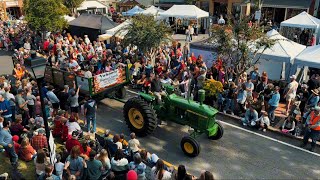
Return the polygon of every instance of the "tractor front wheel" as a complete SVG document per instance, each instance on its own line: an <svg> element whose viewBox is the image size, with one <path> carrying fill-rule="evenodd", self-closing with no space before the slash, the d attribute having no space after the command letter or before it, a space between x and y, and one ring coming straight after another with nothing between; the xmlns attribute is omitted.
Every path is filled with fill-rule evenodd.
<svg viewBox="0 0 320 180"><path fill-rule="evenodd" d="M124 114L124 118L128 126L131 131L136 133L139 136L145 136L152 133L155 129L157 126L157 116L155 110L144 100L138 97L137 97L129 99L126 103L125 103L123 111Z"/></svg>
<svg viewBox="0 0 320 180"><path fill-rule="evenodd" d="M208 136L209 139L213 140L217 140L221 138L223 136L224 130L222 126L219 122L216 122L218 126L218 129L215 135L211 136Z"/></svg>
<svg viewBox="0 0 320 180"><path fill-rule="evenodd" d="M195 157L199 155L200 151L200 146L198 142L193 138L189 136L184 136L186 137L183 137L180 143L181 148L184 153L188 156L191 157Z"/></svg>

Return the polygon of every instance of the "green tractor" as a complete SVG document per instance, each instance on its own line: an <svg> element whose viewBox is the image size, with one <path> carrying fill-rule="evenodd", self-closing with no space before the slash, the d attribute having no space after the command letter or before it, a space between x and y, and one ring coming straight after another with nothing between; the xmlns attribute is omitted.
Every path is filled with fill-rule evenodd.
<svg viewBox="0 0 320 180"><path fill-rule="evenodd" d="M156 97L152 95L140 92L138 97L131 98L125 103L123 112L125 120L130 130L140 136L146 136L154 131L159 123L158 119L161 120L171 121L183 125L188 125L195 130L188 136L183 137L180 144L181 148L186 155L192 157L199 155L200 151L200 146L195 138L201 134L206 133L209 139L214 140L220 139L223 135L223 127L214 119L218 111L210 106L203 104L205 97L205 90L199 90L199 103L188 98L186 99L175 94L173 86L166 86L165 88L166 96L163 96L161 103L157 102Z"/></svg>

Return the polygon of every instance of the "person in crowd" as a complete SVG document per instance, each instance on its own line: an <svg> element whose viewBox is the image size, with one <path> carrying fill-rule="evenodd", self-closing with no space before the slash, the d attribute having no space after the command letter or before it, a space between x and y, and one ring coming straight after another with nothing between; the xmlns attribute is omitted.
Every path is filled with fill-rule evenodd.
<svg viewBox="0 0 320 180"><path fill-rule="evenodd" d="M45 174L45 167L50 164L50 160L48 156L47 158L46 152L42 149L38 149L40 150L37 150L37 155L34 159L35 169L36 167L36 173L37 177L41 176L44 172Z"/></svg>
<svg viewBox="0 0 320 180"><path fill-rule="evenodd" d="M10 122L12 121L11 116L12 118L12 112L10 104L10 102L4 98L2 94L0 94L0 114L3 118L9 122Z"/></svg>
<svg viewBox="0 0 320 180"><path fill-rule="evenodd" d="M312 93L308 99L307 102L306 108L308 109L313 108L317 106L319 101L319 90L317 89L313 89L315 90L311 90L311 94Z"/></svg>
<svg viewBox="0 0 320 180"><path fill-rule="evenodd" d="M134 170L137 173L138 177L139 180L144 180L146 179L145 174L146 166L142 161L141 157L139 153L136 153L133 157L133 161L129 163L129 168L130 170Z"/></svg>
<svg viewBox="0 0 320 180"><path fill-rule="evenodd" d="M64 117L65 113L67 113L63 110L59 110L57 116L55 117L53 122L54 124L52 128L52 135L55 137L61 137L62 135L63 128L63 124L68 121L68 119Z"/></svg>
<svg viewBox="0 0 320 180"><path fill-rule="evenodd" d="M61 180L64 178L62 178L64 166L64 163L61 162L61 155L59 154L57 154L56 157L57 162L54 164L55 173Z"/></svg>
<svg viewBox="0 0 320 180"><path fill-rule="evenodd" d="M100 179L101 175L102 175L101 172L103 170L103 166L102 162L96 159L95 160L96 154L96 153L94 150L90 152L89 157L90 158L87 162L86 160L87 168L87 173L88 171L87 178L89 180L96 180Z"/></svg>
<svg viewBox="0 0 320 180"><path fill-rule="evenodd" d="M10 131L12 135L16 135L20 137L21 134L29 131L21 124L22 122L22 118L17 116L16 121L15 123L14 121L10 127Z"/></svg>
<svg viewBox="0 0 320 180"><path fill-rule="evenodd" d="M44 135L45 133L44 129L39 129L36 133L36 135L32 137L31 142L32 147L37 151L40 149L47 148L48 148L48 144L47 137Z"/></svg>
<svg viewBox="0 0 320 180"><path fill-rule="evenodd" d="M112 157L111 162L111 168L115 175L120 177L125 174L126 174L129 169L128 164L129 166L129 163L127 159L125 157L122 150L120 149L119 148L116 152L114 157Z"/></svg>
<svg viewBox="0 0 320 180"><path fill-rule="evenodd" d="M175 180L184 180L186 179L188 175L186 169L184 165L179 165L178 170L174 177Z"/></svg>
<svg viewBox="0 0 320 180"><path fill-rule="evenodd" d="M29 138L26 137L22 140L20 149L18 154L20 159L27 162L32 160L32 158L36 155L36 151L31 145L29 141Z"/></svg>
<svg viewBox="0 0 320 180"><path fill-rule="evenodd" d="M58 97L60 101L60 109L65 111L66 115L65 113L65 116L68 117L68 112L70 108L69 105L68 101L69 95L69 87L68 85L64 85L64 87L63 91L60 91L58 95Z"/></svg>
<svg viewBox="0 0 320 180"><path fill-rule="evenodd" d="M277 86L276 86L272 95L271 96L271 97L268 102L268 116L272 123L273 121L274 123L275 117L275 111L279 105L280 99L280 95L279 90L281 89Z"/></svg>
<svg viewBox="0 0 320 180"><path fill-rule="evenodd" d="M70 104L71 111L71 115L77 120L79 119L79 102L78 102L80 87L81 87L80 85L76 91L75 90L71 90L71 94L68 99L68 101ZM74 81L74 85L75 87L75 83Z"/></svg>
<svg viewBox="0 0 320 180"><path fill-rule="evenodd" d="M5 150L8 154L10 158L10 161L13 166L16 166L17 164L18 156L15 152L15 150L13 144L12 135L10 134L9 127L9 122L7 121L3 121L2 126L3 126L1 130L0 131L0 145L2 145Z"/></svg>
<svg viewBox="0 0 320 180"><path fill-rule="evenodd" d="M60 177L55 175L54 173L53 175L54 167L54 166L50 164L45 167L45 171L38 177L38 180L45 180L50 179L54 180L58 180L62 179Z"/></svg>
<svg viewBox="0 0 320 180"><path fill-rule="evenodd" d="M258 115L257 111L252 107L254 106L249 105L249 108L246 110L245 117L241 119L243 125L245 126L249 125L250 126L255 126L257 121L258 121Z"/></svg>
<svg viewBox="0 0 320 180"><path fill-rule="evenodd" d="M121 133L120 136L120 140L119 141L122 145L122 149L127 149L128 147L128 143L125 139L125 137L123 133Z"/></svg>
<svg viewBox="0 0 320 180"><path fill-rule="evenodd" d="M164 91L162 91L162 87L161 82L159 76L160 75L155 75L153 74L151 78L152 79L151 82L151 90L156 97L157 99L158 104L161 104L162 103L161 99L162 101L162 96L165 96L166 95Z"/></svg>
<svg viewBox="0 0 320 180"><path fill-rule="evenodd" d="M212 173L208 171L202 171L200 175L199 180L214 180L214 177Z"/></svg>
<svg viewBox="0 0 320 180"><path fill-rule="evenodd" d="M236 97L237 87L234 82L230 82L229 84L229 88L226 96L226 100L224 101L226 101L223 112L225 115L229 110L231 111L231 115L234 115L235 106L235 102L234 101Z"/></svg>
<svg viewBox="0 0 320 180"><path fill-rule="evenodd" d="M66 160L66 161L65 165L64 170L66 170L68 178L69 177L72 175L74 175L77 180L80 179L81 179L83 173L84 161L82 157L80 157L81 151L80 153L80 148L79 146L76 146L72 147L70 154Z"/></svg>
<svg viewBox="0 0 320 180"><path fill-rule="evenodd" d="M319 74L313 74L307 83L308 87L308 91L311 92L311 90L316 89L318 89L320 86L320 78Z"/></svg>
<svg viewBox="0 0 320 180"><path fill-rule="evenodd" d="M246 89L247 93L247 97L248 101L253 101L253 97L254 99L253 95L254 85L251 79L249 78L247 78L247 82L245 84Z"/></svg>
<svg viewBox="0 0 320 180"><path fill-rule="evenodd" d="M255 85L257 85L259 81L260 76L259 69L258 67L254 67L254 70L250 72L249 77L250 80L251 78L251 82Z"/></svg>
<svg viewBox="0 0 320 180"><path fill-rule="evenodd" d="M69 121L66 123L68 128L68 135L69 135L71 136L74 131L78 131L81 135L82 131L81 128L79 124L76 120L75 117L71 116L70 115Z"/></svg>
<svg viewBox="0 0 320 180"><path fill-rule="evenodd" d="M104 138L108 141L113 142L113 137L111 137L110 130L108 129L106 129L104 134Z"/></svg>
<svg viewBox="0 0 320 180"><path fill-rule="evenodd" d="M240 91L239 89L237 93L237 98L236 100L240 109L240 113L245 113L245 105L247 97L247 92L245 84L242 84L241 87Z"/></svg>
<svg viewBox="0 0 320 180"><path fill-rule="evenodd" d="M137 153L140 149L140 143L138 139L136 139L136 137L135 133L131 133L130 136L131 139L128 141L128 147L131 153L133 154Z"/></svg>
<svg viewBox="0 0 320 180"><path fill-rule="evenodd" d="M19 138L20 140L19 136L15 135L12 137L12 139L14 148L17 155L19 156L19 153L21 146L19 143Z"/></svg>
<svg viewBox="0 0 320 180"><path fill-rule="evenodd" d="M257 121L257 125L259 128L259 130L262 130L263 132L267 132L265 131L269 128L270 124L270 120L268 116L268 113L264 111L260 117Z"/></svg>
<svg viewBox="0 0 320 180"><path fill-rule="evenodd" d="M267 111L268 113L269 109L269 103L268 103L271 98L271 97L274 92L273 93L274 87L275 86L271 83L269 83L261 93L262 95L263 93L264 101L264 105L265 111Z"/></svg>
<svg viewBox="0 0 320 180"><path fill-rule="evenodd" d="M81 149L80 147L81 155L82 157L87 160L88 158L89 160L90 154L90 153L92 150L89 144L87 144L89 143L85 141L81 143ZM89 138L90 140L90 137Z"/></svg>
<svg viewBox="0 0 320 180"><path fill-rule="evenodd" d="M120 135L119 134L115 134L113 138L113 143L117 145L117 149L123 149L122 144L120 141Z"/></svg>
<svg viewBox="0 0 320 180"><path fill-rule="evenodd" d="M4 117L7 121L11 121L15 119L16 105L15 101L16 103L15 97L11 92L10 94L11 85L8 85L10 86L4 88L5 92L5 93L2 94L3 98L8 101L9 101L10 105L11 112L11 118L6 118ZM8 117L10 116L9 112L7 116Z"/></svg>
<svg viewBox="0 0 320 180"><path fill-rule="evenodd" d="M13 70L13 74L16 79L21 80L23 76L24 77L25 76L25 72L19 63L17 63L16 65L15 63L15 68Z"/></svg>
<svg viewBox="0 0 320 180"><path fill-rule="evenodd" d="M292 101L295 99L298 86L299 85L297 81L296 82L296 77L297 76L293 75L291 76L290 77L291 81L288 85L285 91L284 96L286 99L286 110L285 114L288 115L289 113L290 108L292 104Z"/></svg>
<svg viewBox="0 0 320 180"><path fill-rule="evenodd" d="M73 148L73 147L78 146L79 146L80 150L81 148L81 144L78 140L79 132L77 131L73 131L72 134L72 138L66 141L66 145L65 146L68 152L70 153Z"/></svg>
<svg viewBox="0 0 320 180"><path fill-rule="evenodd" d="M305 124L306 128L304 137L303 142L304 143L300 146L304 148L307 144L310 137L312 141L311 143L311 147L309 150L313 152L316 146L316 143L319 138L320 132L320 107L318 106L316 106L312 112L309 115L307 119Z"/></svg>
<svg viewBox="0 0 320 180"><path fill-rule="evenodd" d="M47 91L46 96L48 99L52 104L53 109L53 113L52 114L54 118L57 113L59 109L60 105L60 101L56 95L53 91L54 91L54 87L50 85L48 88L48 93Z"/></svg>
<svg viewBox="0 0 320 180"><path fill-rule="evenodd" d="M27 125L27 124L29 117L29 112L28 114L29 108L28 110L27 104L28 102L23 98L24 94L24 90L22 89L18 89L16 97L17 111L22 115L22 119L23 119L22 125Z"/></svg>
<svg viewBox="0 0 320 180"><path fill-rule="evenodd" d="M92 127L92 132L95 133L96 131L96 114L97 106L96 101L91 98L91 96L86 96L86 101L84 105L84 114L86 118L87 123L87 132L91 133L90 132L90 126L92 122L93 129Z"/></svg>
<svg viewBox="0 0 320 180"><path fill-rule="evenodd" d="M111 171L111 167L110 160L108 156L108 151L104 149L102 149L98 155L97 158L97 160L101 161L103 167L101 172L102 176L102 177L106 177L110 172Z"/></svg>
<svg viewBox="0 0 320 180"><path fill-rule="evenodd" d="M288 117L287 117L280 128L280 130L284 133L289 133L293 135L297 134L296 133L296 120L294 116L290 116Z"/></svg>
<svg viewBox="0 0 320 180"><path fill-rule="evenodd" d="M26 88L26 97L25 97L27 102L27 106L29 111L29 116L30 118L34 118L35 116L35 106L36 98L32 93L32 88L30 87L28 88Z"/></svg>
<svg viewBox="0 0 320 180"><path fill-rule="evenodd" d="M299 107L301 115L301 117L303 117L305 109L308 99L310 96L308 90L308 86L306 84L302 84L301 87L301 88L298 92L298 93L300 97L300 103Z"/></svg>
<svg viewBox="0 0 320 180"><path fill-rule="evenodd" d="M170 180L172 175L171 174L169 171L165 170L165 168L163 160L159 159L158 159L156 164L157 165L152 168L152 180Z"/></svg>

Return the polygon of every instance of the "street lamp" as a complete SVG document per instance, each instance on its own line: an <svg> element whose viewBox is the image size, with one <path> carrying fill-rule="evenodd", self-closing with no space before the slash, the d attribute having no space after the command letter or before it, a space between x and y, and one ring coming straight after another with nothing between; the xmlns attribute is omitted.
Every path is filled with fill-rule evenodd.
<svg viewBox="0 0 320 180"><path fill-rule="evenodd" d="M32 77L32 78L36 80L38 87L40 97L41 105L42 112L44 121L46 135L48 143L48 148L50 153L50 146L49 141L50 135L50 131L48 123L48 117L47 117L45 112L46 112L45 108L43 92L42 94L41 89L42 89L41 85L43 81L45 72L46 64L46 59L42 57L37 56L36 52L32 50L31 55L31 56L26 59L25 58L24 65L26 69Z"/></svg>

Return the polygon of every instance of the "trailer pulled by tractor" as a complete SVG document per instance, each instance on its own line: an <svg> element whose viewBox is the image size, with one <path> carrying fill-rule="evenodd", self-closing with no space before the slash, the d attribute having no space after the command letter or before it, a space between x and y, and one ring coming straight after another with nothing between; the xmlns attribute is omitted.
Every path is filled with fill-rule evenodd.
<svg viewBox="0 0 320 180"><path fill-rule="evenodd" d="M126 91L125 86L130 82L130 78L128 68L127 66L120 66L116 69L112 71L96 75L90 78L87 78L82 75L74 74L76 73L66 71L48 66L46 66L45 75L45 81L61 89L63 89L65 85L67 85L72 88L75 81L76 87L80 87L80 95L83 96L88 95L98 100L108 97L113 93L113 95L120 99L126 98Z"/></svg>
<svg viewBox="0 0 320 180"><path fill-rule="evenodd" d="M123 110L125 120L130 130L141 136L146 136L152 133L156 128L159 122L158 119L175 122L176 123L189 126L195 130L190 135L183 137L180 143L181 149L187 156L194 157L200 154L200 145L196 139L200 134L206 133L209 139L214 140L220 139L223 135L223 127L215 119L215 115L219 112L215 109L207 105L203 104L205 97L205 90L199 90L199 103L195 101L183 98L175 94L173 86L166 86L165 89L166 94L162 99L161 103L157 102L156 96L140 92L138 96L130 99L125 104Z"/></svg>

